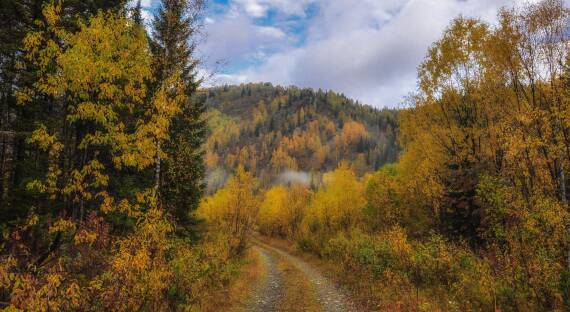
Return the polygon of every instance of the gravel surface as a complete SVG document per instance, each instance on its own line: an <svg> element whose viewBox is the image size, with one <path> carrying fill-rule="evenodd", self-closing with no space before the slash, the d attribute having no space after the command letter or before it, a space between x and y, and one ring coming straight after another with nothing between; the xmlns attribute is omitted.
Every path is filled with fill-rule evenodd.
<svg viewBox="0 0 570 312"><path fill-rule="evenodd" d="M266 250L257 246L253 246L254 250L260 254L261 261L265 269L266 274L260 283L256 288L252 300L251 306L246 311L263 312L277 311L279 302L281 298L283 289L283 283L281 275L277 268L277 260Z"/></svg>
<svg viewBox="0 0 570 312"><path fill-rule="evenodd" d="M318 295L317 299L321 306L324 312L332 312L357 311L353 304L351 304L347 297L332 283L310 265L304 261L286 252L263 243L256 240L254 241L255 247L260 253L264 260L268 265L267 283L275 286L260 292L267 296L265 300L261 300L263 297L257 297L258 302L259 300L267 302L266 309L256 310L251 311L274 311L278 303L282 284L282 280L275 266L277 261L274 257L275 252L285 261L289 262L297 269L304 274L311 283L313 283Z"/></svg>

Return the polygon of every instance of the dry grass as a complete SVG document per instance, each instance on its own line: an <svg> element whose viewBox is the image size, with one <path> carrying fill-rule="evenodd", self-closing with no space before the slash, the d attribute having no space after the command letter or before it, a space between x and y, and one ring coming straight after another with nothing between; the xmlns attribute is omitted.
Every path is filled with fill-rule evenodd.
<svg viewBox="0 0 570 312"><path fill-rule="evenodd" d="M356 306L359 311L386 311L390 312L411 311L441 311L436 307L429 304L435 300L432 298L439 298L438 293L427 293L424 291L420 291L403 282L395 275L387 276L392 278L377 280L373 279L372 276L364 276L358 272L346 272L336 264L309 253L300 251L296 248L294 243L286 240L258 235L256 239L268 245L273 246L290 253L301 259L316 268L326 277L342 288Z"/></svg>
<svg viewBox="0 0 570 312"><path fill-rule="evenodd" d="M216 294L207 307L202 307L202 311L208 312L225 311L242 311L246 305L250 296L253 292L255 286L265 273L259 254L251 249L248 249L244 258L244 264L238 277L232 281L228 287Z"/></svg>

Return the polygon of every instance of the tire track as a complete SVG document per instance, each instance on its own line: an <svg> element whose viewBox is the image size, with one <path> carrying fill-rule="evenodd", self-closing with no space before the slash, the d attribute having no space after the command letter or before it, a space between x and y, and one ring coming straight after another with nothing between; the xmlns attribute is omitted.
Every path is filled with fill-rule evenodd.
<svg viewBox="0 0 570 312"><path fill-rule="evenodd" d="M318 295L317 299L324 312L335 312L358 311L350 301L336 286L310 265L304 261L284 251L256 240L253 240L256 249L261 253L263 257L267 257L269 263L273 263L274 267L277 260L273 259L272 258L271 252L278 254L283 260L289 262L298 270L307 277L307 278L314 286ZM273 309L265 310L263 311L276 311L273 305Z"/></svg>
<svg viewBox="0 0 570 312"><path fill-rule="evenodd" d="M266 273L263 279L255 290L250 307L246 309L247 311L260 312L270 312L278 310L278 306L282 296L283 290L283 281L280 273L277 267L277 260L266 250L257 246L254 246L255 251L259 253L262 262L265 268Z"/></svg>

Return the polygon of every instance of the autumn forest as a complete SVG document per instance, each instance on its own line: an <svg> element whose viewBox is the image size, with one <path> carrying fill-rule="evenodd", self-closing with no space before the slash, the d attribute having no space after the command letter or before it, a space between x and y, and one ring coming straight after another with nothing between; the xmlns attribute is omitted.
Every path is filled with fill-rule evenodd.
<svg viewBox="0 0 570 312"><path fill-rule="evenodd" d="M497 10L495 23L464 16L456 16L426 51L417 69L417 88L400 104L377 109L336 91L258 82L216 85L203 76L199 52L208 0L161 0L149 20L140 1L112 0L4 0L0 2L0 309L7 311L570 311L570 130L570 9L563 0L534 1Z"/></svg>

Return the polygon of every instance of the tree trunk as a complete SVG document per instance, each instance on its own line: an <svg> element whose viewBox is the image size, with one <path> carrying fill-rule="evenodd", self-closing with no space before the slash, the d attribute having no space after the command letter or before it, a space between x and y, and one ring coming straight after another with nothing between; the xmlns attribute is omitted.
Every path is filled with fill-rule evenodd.
<svg viewBox="0 0 570 312"><path fill-rule="evenodd" d="M14 154L14 133L10 131L0 131L0 136L2 139L2 145L1 150L2 154L0 158L1 159L0 170L2 176L1 177L2 192L1 197L3 203L6 203L10 190L12 179L13 166Z"/></svg>
<svg viewBox="0 0 570 312"><path fill-rule="evenodd" d="M563 165L563 158L560 159L559 168L559 176L560 194L561 200L564 206L567 206L566 187L565 175ZM567 269L570 270L570 243L567 249ZM567 234L569 238L570 236L570 225L568 225L566 231L567 229Z"/></svg>
<svg viewBox="0 0 570 312"><path fill-rule="evenodd" d="M156 159L155 176L155 182L153 194L154 196L157 200L158 202L160 184L161 168L161 141L157 139L157 155Z"/></svg>
<svg viewBox="0 0 570 312"><path fill-rule="evenodd" d="M558 159L558 176L560 192L560 200L562 201L562 205L567 208L568 202L566 199L566 176L564 172L564 155ZM570 243L566 250L566 266L567 270L570 270ZM570 237L570 224L566 228L567 237Z"/></svg>
<svg viewBox="0 0 570 312"><path fill-rule="evenodd" d="M563 163L561 159L559 166L559 170L560 190L560 196L563 203L566 204L567 202L566 188L565 181L565 175L563 165Z"/></svg>

